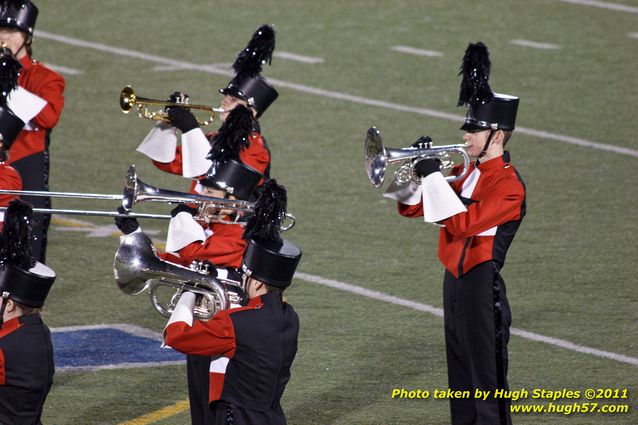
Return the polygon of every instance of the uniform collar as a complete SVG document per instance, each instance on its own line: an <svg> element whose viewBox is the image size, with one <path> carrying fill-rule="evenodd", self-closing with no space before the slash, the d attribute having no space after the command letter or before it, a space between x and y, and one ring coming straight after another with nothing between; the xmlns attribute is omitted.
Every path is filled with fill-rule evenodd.
<svg viewBox="0 0 638 425"><path fill-rule="evenodd" d="M17 329L22 326L22 324L21 317L15 317L5 322L4 322L0 328L0 338L4 336L9 334Z"/></svg>
<svg viewBox="0 0 638 425"><path fill-rule="evenodd" d="M20 61L21 65L22 65L23 69L28 69L34 66L34 62L27 53Z"/></svg>
<svg viewBox="0 0 638 425"><path fill-rule="evenodd" d="M248 305L251 306L256 306L262 304L270 303L279 301L281 303L282 297L280 292L276 291L272 291L254 298L250 299Z"/></svg>
<svg viewBox="0 0 638 425"><path fill-rule="evenodd" d="M510 161L510 156L509 151L505 151L503 155L499 157L495 158L483 163L478 160L476 162L476 167L482 172L502 168Z"/></svg>

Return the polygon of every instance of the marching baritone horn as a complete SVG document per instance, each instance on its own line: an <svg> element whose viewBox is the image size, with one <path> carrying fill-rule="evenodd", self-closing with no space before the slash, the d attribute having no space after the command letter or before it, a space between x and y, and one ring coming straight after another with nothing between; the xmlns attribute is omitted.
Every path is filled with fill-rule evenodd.
<svg viewBox="0 0 638 425"><path fill-rule="evenodd" d="M121 291L128 295L137 295L148 289L152 304L163 317L170 317L183 291L189 291L201 295L203 300L194 310L194 315L197 319L206 320L212 318L217 311L228 309L233 304L242 305L246 303L247 299L243 290L237 285L221 281L211 274L200 270L195 270L160 259L157 255L156 250L148 236L141 232L125 235L114 257L113 268L116 284ZM165 306L158 295L160 287L167 287L177 290Z"/></svg>
<svg viewBox="0 0 638 425"><path fill-rule="evenodd" d="M463 170L457 175L449 175L445 177L446 181L451 182L462 179L468 172L470 160L466 144L433 146L429 143L420 148L412 147L400 149L385 148L379 131L375 126L368 129L364 143L364 149L365 165L368 177L373 186L378 188L383 184L386 170L388 166L397 162L403 163L395 173L395 178L398 184L404 184L411 180L419 184L420 179L414 172L414 165L423 159L439 159L441 163L441 171L449 170L456 165L452 155L463 157Z"/></svg>
<svg viewBox="0 0 638 425"><path fill-rule="evenodd" d="M211 107L204 105L196 105L159 100L137 96L134 90L131 86L126 86L121 91L119 100L121 111L127 115L133 107L137 107L139 117L152 120L170 123L170 118L163 108L172 107L183 108L191 110L197 110L206 111L209 115L204 119L197 118L198 125L205 126L213 122L215 114L225 112L224 109ZM163 109L156 111L149 111L149 106L159 106Z"/></svg>

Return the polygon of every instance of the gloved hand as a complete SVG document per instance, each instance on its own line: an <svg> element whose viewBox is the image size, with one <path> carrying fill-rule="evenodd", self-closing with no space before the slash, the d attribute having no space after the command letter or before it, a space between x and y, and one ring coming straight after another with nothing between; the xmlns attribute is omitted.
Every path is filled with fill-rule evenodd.
<svg viewBox="0 0 638 425"><path fill-rule="evenodd" d="M138 222L135 218L127 217L114 217L115 223L119 230L126 235L130 234L137 230L140 227ZM117 208L118 213L123 214L127 214L127 211L121 206Z"/></svg>
<svg viewBox="0 0 638 425"><path fill-rule="evenodd" d="M428 144L432 142L432 139L428 136L421 136L420 138L411 145L411 147L416 148L422 149L426 147Z"/></svg>
<svg viewBox="0 0 638 425"><path fill-rule="evenodd" d="M435 158L431 158L429 159L425 159L418 161L416 165L414 166L414 170L416 175L422 178L427 176L435 172L440 171L441 161Z"/></svg>
<svg viewBox="0 0 638 425"><path fill-rule="evenodd" d="M167 112L173 126L178 129L183 133L185 133L199 126L196 117L188 110L184 108L178 107L171 107L167 108Z"/></svg>
<svg viewBox="0 0 638 425"><path fill-rule="evenodd" d="M170 96L168 100L169 102L173 103L188 104L190 103L190 99L188 95L188 94L182 92L174 91Z"/></svg>
<svg viewBox="0 0 638 425"><path fill-rule="evenodd" d="M197 208L189 207L188 205L184 204L179 204L178 206L174 208L171 212L171 217L174 217L181 212L186 212L194 216L198 213L198 209Z"/></svg>

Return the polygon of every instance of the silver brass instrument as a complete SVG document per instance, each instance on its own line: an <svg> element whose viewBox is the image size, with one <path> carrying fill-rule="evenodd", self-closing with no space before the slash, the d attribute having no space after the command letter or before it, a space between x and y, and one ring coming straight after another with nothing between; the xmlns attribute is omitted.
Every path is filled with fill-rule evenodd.
<svg viewBox="0 0 638 425"><path fill-rule="evenodd" d="M137 295L148 289L152 304L159 313L165 317L170 317L183 291L190 291L202 296L203 302L197 305L194 311L194 317L203 320L209 320L217 311L228 309L231 304L244 304L246 300L245 294L239 286L218 280L214 276L163 260L158 257L151 240L143 232L136 232L125 236L115 255L113 266L115 280L118 287L121 291L129 295ZM159 291L162 286L177 290L165 305L160 299Z"/></svg>
<svg viewBox="0 0 638 425"><path fill-rule="evenodd" d="M127 115L136 106L138 110L139 117L152 120L170 123L170 119L164 109L168 107L174 107L185 108L191 110L198 110L205 111L209 114L206 119L196 119L199 125L205 126L213 122L215 114L225 112L220 108L215 108L204 105L195 105L165 101L137 96L135 92L131 86L126 86L121 91L119 100L121 111ZM148 111L150 105L155 106L160 106L162 109L152 112Z"/></svg>
<svg viewBox="0 0 638 425"><path fill-rule="evenodd" d="M374 187L379 187L383 184L386 170L389 165L398 162L404 162L395 173L395 178L398 184L404 184L411 180L420 184L420 180L414 171L414 167L417 162L424 159L440 159L442 171L449 170L455 165L452 155L456 154L461 156L463 160L463 169L459 175L449 175L444 178L449 182L462 179L468 172L470 160L466 144L436 146L426 145L422 148L415 148L393 149L384 147L379 130L375 127L370 127L367 132L364 145L365 166L369 179Z"/></svg>
<svg viewBox="0 0 638 425"><path fill-rule="evenodd" d="M35 191L19 190L0 190L0 194L11 194L25 196L51 197L121 201L121 204L128 213L123 215L115 211L74 210L62 209L33 208L36 213L77 215L163 219L171 219L171 214L150 214L129 212L138 202L188 203L198 205L199 212L194 219L209 223L213 222L227 224L233 224L246 225L243 214L249 214L254 211L255 203L241 200L234 200L181 192L158 188L145 183L137 177L135 165L131 165L125 177L123 195L62 192ZM214 210L222 210L220 209L232 210L239 213L235 220L226 220L214 214ZM281 227L282 231L288 230L294 226L296 220L294 216L287 213L285 218L291 222ZM7 207L1 207L0 211L4 211Z"/></svg>

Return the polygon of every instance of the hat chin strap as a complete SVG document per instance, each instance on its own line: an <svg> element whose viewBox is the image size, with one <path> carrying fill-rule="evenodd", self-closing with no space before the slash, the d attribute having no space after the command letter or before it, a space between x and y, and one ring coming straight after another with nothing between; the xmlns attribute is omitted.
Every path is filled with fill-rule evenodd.
<svg viewBox="0 0 638 425"><path fill-rule="evenodd" d="M479 158L482 158L486 153L492 139L492 138L496 131L495 129L490 129L490 133L484 146L481 153L480 152Z"/></svg>
<svg viewBox="0 0 638 425"><path fill-rule="evenodd" d="M3 318L7 302L9 298L9 293L5 291L1 294L1 296L3 300L2 305L0 308L0 328L1 328L4 322Z"/></svg>

